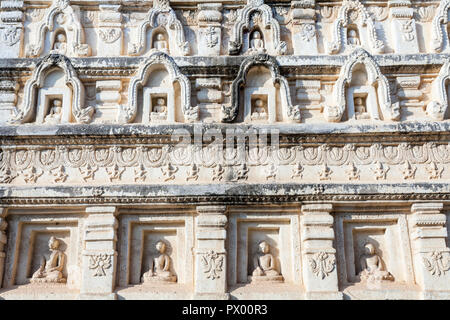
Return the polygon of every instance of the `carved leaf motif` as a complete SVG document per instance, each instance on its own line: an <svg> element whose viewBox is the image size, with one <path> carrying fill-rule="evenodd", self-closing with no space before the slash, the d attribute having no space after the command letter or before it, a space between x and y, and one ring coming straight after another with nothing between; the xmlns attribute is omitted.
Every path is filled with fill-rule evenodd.
<svg viewBox="0 0 450 320"><path fill-rule="evenodd" d="M107 30L101 29L99 31L99 35L102 41L106 42L107 43L112 43L118 40L120 37L122 33L121 31L122 30L110 28L112 29L105 29Z"/></svg>
<svg viewBox="0 0 450 320"><path fill-rule="evenodd" d="M433 275L439 277L445 274L449 269L450 271L450 260L447 256L447 261L445 261L443 252L435 251L431 253L430 253L428 258L424 257L423 258L423 262L426 269Z"/></svg>
<svg viewBox="0 0 450 320"><path fill-rule="evenodd" d="M206 273L206 278L213 280L219 278L220 278L220 272L222 272L223 262L224 257L215 252L216 251L210 250L212 251L206 253L201 257L201 261L203 268L204 273Z"/></svg>
<svg viewBox="0 0 450 320"><path fill-rule="evenodd" d="M51 149L46 149L48 150L41 150L39 159L42 165L47 166L51 165L55 160L56 156L55 150Z"/></svg>
<svg viewBox="0 0 450 320"><path fill-rule="evenodd" d="M331 274L330 273L334 270L335 266L335 256L324 252L318 252L320 253L316 253L313 257L309 259L310 266L313 273L318 277L322 279L323 279Z"/></svg>
<svg viewBox="0 0 450 320"><path fill-rule="evenodd" d="M104 271L112 267L111 259L111 255L105 254L99 254L97 255L92 255L90 256L89 265L89 269L94 270L94 277L100 276L106 276L106 271Z"/></svg>

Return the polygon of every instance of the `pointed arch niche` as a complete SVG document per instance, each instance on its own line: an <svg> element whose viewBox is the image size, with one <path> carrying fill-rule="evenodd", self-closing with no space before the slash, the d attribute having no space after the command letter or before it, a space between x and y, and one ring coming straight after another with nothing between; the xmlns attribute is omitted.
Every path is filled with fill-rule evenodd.
<svg viewBox="0 0 450 320"><path fill-rule="evenodd" d="M233 82L231 88L231 106L222 106L222 122L234 122L273 123L279 121L285 121L300 122L301 118L300 110L299 106L293 106L291 100L289 85L288 81L280 74L278 65L276 61L273 57L266 55L257 55L246 58L242 63L237 77ZM239 106L244 106L240 110Z"/></svg>
<svg viewBox="0 0 450 320"><path fill-rule="evenodd" d="M384 43L378 39L374 22L372 18L361 2L358 0L344 0L344 1L339 11L338 16L334 23L332 32L333 36L333 40L327 44L327 50L329 54L337 54L356 46L359 46L370 49L373 54L380 54L384 52ZM350 22L350 13L355 10L358 14L358 19L354 22Z"/></svg>
<svg viewBox="0 0 450 320"><path fill-rule="evenodd" d="M434 17L432 23L432 47L435 52L450 51L449 41L450 43L449 34L449 18L450 0L441 0L435 16Z"/></svg>
<svg viewBox="0 0 450 320"><path fill-rule="evenodd" d="M90 123L94 111L93 107L84 108L84 88L68 58L64 56L51 54L47 56L38 64L31 77L25 84L23 105L15 114L9 122L18 124L31 122L38 123L47 123L52 124L77 122L78 123ZM59 108L52 109L54 106Z"/></svg>
<svg viewBox="0 0 450 320"><path fill-rule="evenodd" d="M381 72L377 64L369 54L369 53L362 49L356 49L348 58L341 70L340 75L333 89L333 104L324 108L325 119L330 122L338 122L342 120L352 119L391 120L399 120L400 114L399 103L392 104L390 95L390 91L388 81Z"/></svg>
<svg viewBox="0 0 450 320"><path fill-rule="evenodd" d="M63 54L67 56L81 57L82 56L88 56L92 53L89 45L85 43L85 39L84 30L79 19L79 8L70 6L70 0L54 0L52 4L47 10L43 20L37 23L35 27L31 28L32 31L29 36L29 44L26 53L27 57L37 57L44 53L50 53ZM56 36L59 34L64 35L65 38L63 42Z"/></svg>
<svg viewBox="0 0 450 320"><path fill-rule="evenodd" d="M128 54L135 56L142 55L148 52L151 54L156 51L160 51L175 56L184 56L188 55L190 50L189 45L185 38L183 26L176 16L175 12L169 5L169 1L154 1L154 5L148 12L143 21L139 23L137 27L131 30ZM162 35L164 39L158 39L158 35Z"/></svg>
<svg viewBox="0 0 450 320"><path fill-rule="evenodd" d="M129 84L128 103L126 106L121 106L118 118L119 123L129 123L134 122L149 123L194 121L198 119L198 107L191 106L191 87L189 79L183 75L176 64L173 59L166 54L161 52L155 52L148 59L141 64L135 77L133 77ZM142 105L142 109L137 107Z"/></svg>
<svg viewBox="0 0 450 320"><path fill-rule="evenodd" d="M445 120L449 101L448 95L450 94L450 59L447 59L442 67L438 76L433 82L432 87L432 100L427 106L426 111L429 116L435 120Z"/></svg>
<svg viewBox="0 0 450 320"><path fill-rule="evenodd" d="M278 21L273 17L273 13L271 7L265 4L263 0L248 0L246 6L238 12L238 16L234 25L229 44L229 55L237 55L246 52L250 53L251 45L251 36L255 31L259 31L261 34L261 39L263 40L265 52L272 55L282 55L286 53L287 49L287 44L281 40L280 27Z"/></svg>

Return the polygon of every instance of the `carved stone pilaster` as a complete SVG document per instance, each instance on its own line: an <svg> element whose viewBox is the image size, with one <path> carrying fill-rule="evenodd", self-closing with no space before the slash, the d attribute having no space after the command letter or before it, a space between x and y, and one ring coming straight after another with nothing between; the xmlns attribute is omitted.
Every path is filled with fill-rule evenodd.
<svg viewBox="0 0 450 320"><path fill-rule="evenodd" d="M392 0L387 3L390 9L390 13L392 18L391 23L391 28L394 39L394 49L396 54L410 54L419 53L419 46L415 21L414 18L414 10L411 6L411 1L407 0Z"/></svg>
<svg viewBox="0 0 450 320"><path fill-rule="evenodd" d="M219 56L220 52L222 37L221 23L222 21L222 4L218 3L207 3L203 4L198 4L198 11L199 9L198 18L199 32L198 51L198 55L203 56Z"/></svg>
<svg viewBox="0 0 450 320"><path fill-rule="evenodd" d="M0 1L0 43L2 43L2 48L0 51L0 58L17 58L22 55L23 27L24 15L22 11L23 9L24 1L12 0Z"/></svg>
<svg viewBox="0 0 450 320"><path fill-rule="evenodd" d="M197 78L195 84L195 88L197 92L197 100L199 104L200 119L206 118L215 119L220 119L221 105L223 101L222 83L220 78Z"/></svg>
<svg viewBox="0 0 450 320"><path fill-rule="evenodd" d="M105 80L101 81L96 81L96 99L97 105L95 115L96 118L101 118L107 122L112 122L115 120L118 110L118 106L121 102L121 98L122 82L119 80Z"/></svg>
<svg viewBox="0 0 450 320"><path fill-rule="evenodd" d="M116 245L117 237L116 232L118 225L116 217L117 211L117 207L105 207L99 206L97 207L87 207L86 212L88 216L84 226L84 246L82 254L82 275L80 293L80 299L115 299L115 295L113 292L115 284L117 256Z"/></svg>
<svg viewBox="0 0 450 320"><path fill-rule="evenodd" d="M7 223L5 219L6 209L4 208L0 208L0 289L2 286L3 278L5 263L5 247L7 242L7 238L6 233Z"/></svg>
<svg viewBox="0 0 450 320"><path fill-rule="evenodd" d="M98 29L98 41L97 52L103 56L119 56L122 54L123 44L122 15L120 11L121 9L121 5L100 5L99 8L100 8Z"/></svg>
<svg viewBox="0 0 450 320"><path fill-rule="evenodd" d="M407 77L397 77L398 90L397 91L397 97L399 98L401 107L418 107L425 108L425 103L422 99L424 94L419 89L421 82L421 76L409 76Z"/></svg>
<svg viewBox="0 0 450 320"><path fill-rule="evenodd" d="M320 80L296 80L297 96L296 94L297 100L300 104L308 106L309 109L315 109L320 108L320 103L322 100L322 96L320 92L321 84Z"/></svg>
<svg viewBox="0 0 450 320"><path fill-rule="evenodd" d="M316 25L315 0L302 0L300 1L292 1L291 8L292 27L293 41L292 40L295 55L314 55L318 54Z"/></svg>
<svg viewBox="0 0 450 320"><path fill-rule="evenodd" d="M229 295L227 292L227 272L226 268L227 264L225 243L227 234L226 229L227 223L226 206L197 206L198 215L196 219L196 233L195 256L195 285L194 298L199 299L229 299Z"/></svg>
<svg viewBox="0 0 450 320"><path fill-rule="evenodd" d="M302 230L301 238L302 238L303 275L307 298L310 299L342 299L342 294L338 290L338 279L336 265L336 251L333 246L333 242L335 237L333 227L333 217L330 213L332 210L332 204L312 204L302 206L301 230Z"/></svg>
<svg viewBox="0 0 450 320"><path fill-rule="evenodd" d="M449 299L450 281L450 250L446 245L447 230L446 225L446 216L443 212L443 203L419 203L413 204L411 210L413 215L412 220L412 229L413 255L416 278L416 282L422 287L424 299Z"/></svg>
<svg viewBox="0 0 450 320"><path fill-rule="evenodd" d="M17 99L17 94L19 87L18 83L14 80L0 80L0 124L5 124L12 115L16 107Z"/></svg>

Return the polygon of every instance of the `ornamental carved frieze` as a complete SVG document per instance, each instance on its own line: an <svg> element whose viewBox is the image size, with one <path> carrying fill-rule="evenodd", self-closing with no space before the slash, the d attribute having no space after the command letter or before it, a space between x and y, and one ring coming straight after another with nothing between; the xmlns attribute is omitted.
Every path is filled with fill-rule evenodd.
<svg viewBox="0 0 450 320"><path fill-rule="evenodd" d="M262 172L264 181L286 181L302 179L305 172L315 167L317 181L332 181L337 178L342 170L344 180L363 180L362 173L371 172L367 178L373 181L382 181L397 174L400 181L415 181L419 175L424 179L440 180L444 177L446 165L450 162L450 147L448 143L426 142L428 143L413 143L387 144L375 143L371 145L354 143L344 144L305 144L275 148L271 146L253 147L246 151L239 147L232 148L202 147L191 145L173 148L167 145L161 146L152 145L138 146L123 145L99 146L92 145L76 146L72 145L3 147L0 159L0 183L18 183L23 182L33 184L48 180L48 176L54 183L66 183L72 181L84 182L95 181L106 175L111 183L127 181L128 171L135 182L150 180L156 183L160 178L167 182L180 178L189 183L201 182L202 173L210 172L209 180L218 182L226 180L237 182L246 182L252 170ZM280 168L287 168L289 175L283 178L280 177ZM392 166L398 168L393 171ZM76 172L76 176L69 173Z"/></svg>

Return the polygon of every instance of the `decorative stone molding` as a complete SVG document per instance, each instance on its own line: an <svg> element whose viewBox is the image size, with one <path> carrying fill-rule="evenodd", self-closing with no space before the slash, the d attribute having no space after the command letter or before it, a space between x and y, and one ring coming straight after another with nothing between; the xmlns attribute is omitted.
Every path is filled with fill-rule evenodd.
<svg viewBox="0 0 450 320"><path fill-rule="evenodd" d="M361 22L361 27L366 27L368 35L368 46L373 53L374 54L380 54L384 52L384 43L380 40L378 38L374 22L370 14L359 0L344 0L338 14L338 16L333 25L333 40L327 44L327 50L329 54L338 54L346 45L346 38L343 38L343 34L347 34L346 30L349 23L349 16L350 12L356 10L360 16ZM359 28L360 35L362 30Z"/></svg>
<svg viewBox="0 0 450 320"><path fill-rule="evenodd" d="M198 216L196 218L196 230L195 265L196 263L194 281L195 285L194 294L195 298L201 298L228 299L226 272L227 274L226 249L225 244L227 236L226 226L227 226L226 206L198 206L197 209Z"/></svg>
<svg viewBox="0 0 450 320"><path fill-rule="evenodd" d="M53 0L52 5L47 10L44 18L33 30L30 36L30 43L27 48L27 57L36 57L41 55L44 48L44 44L47 31L54 32L54 20L57 15L63 15L64 19L63 28L67 38L67 50L66 54L69 56L81 57L82 56L89 56L91 52L89 45L84 43L84 30L80 22L79 15L79 8L70 6L70 0Z"/></svg>
<svg viewBox="0 0 450 320"><path fill-rule="evenodd" d="M25 3L21 0L10 0L8 1L1 1L0 6L0 40L4 45L0 53L0 57L7 58L16 58L20 57L22 53L23 31L23 25L24 15L22 11Z"/></svg>
<svg viewBox="0 0 450 320"><path fill-rule="evenodd" d="M181 91L181 108L186 121L194 121L198 119L198 107L193 107L191 104L191 85L189 79L183 75L174 60L166 54L161 52L156 52L144 60L139 67L136 75L131 80L129 84L128 97L128 106L121 106L121 107L118 117L120 123L127 123L131 122L135 119L137 112L137 99L138 89L145 85L151 72L155 66L162 66L169 73L171 81L173 82L177 81L180 85Z"/></svg>
<svg viewBox="0 0 450 320"><path fill-rule="evenodd" d="M208 3L203 4L198 4L198 24L199 28L198 55L203 56L216 56L220 55L222 44L222 30L221 26L222 18L222 4Z"/></svg>
<svg viewBox="0 0 450 320"><path fill-rule="evenodd" d="M121 56L123 48L123 44L122 15L121 11L122 7L121 5L115 5L103 4L99 6L100 12L98 18L99 21L98 26L98 31L97 52L104 56Z"/></svg>
<svg viewBox="0 0 450 320"><path fill-rule="evenodd" d="M315 0L309 1L291 1L291 17L293 32L293 40L294 54L297 55L311 54L310 55L318 54L317 39L316 21Z"/></svg>
<svg viewBox="0 0 450 320"><path fill-rule="evenodd" d="M434 120L444 120L448 106L448 96L447 89L448 81L450 78L450 59L448 59L442 67L437 78L433 81L432 88L432 101L428 103L426 110L427 114Z"/></svg>
<svg viewBox="0 0 450 320"><path fill-rule="evenodd" d="M170 0L162 0L160 1L155 1L152 8L148 12L143 20L139 24L137 28L133 30L130 39L133 39L128 48L128 54L133 55L142 55L146 45L146 33L148 28L151 28L153 34L153 31L163 29L168 34L169 48L171 55L179 55L184 56L189 54L189 44L185 39L182 23L178 19L174 10L170 6Z"/></svg>
<svg viewBox="0 0 450 320"><path fill-rule="evenodd" d="M335 258L336 251L333 247L334 236L333 223L333 216L330 214L333 209L332 204L308 204L301 207L302 215L300 219L302 234L301 233L303 260L303 268L302 272L307 296L311 299L317 298L322 299L342 299L342 297L338 292L338 282Z"/></svg>
<svg viewBox="0 0 450 320"><path fill-rule="evenodd" d="M273 16L273 12L270 6L264 4L264 0L247 0L247 5L238 11L238 16L235 23L234 23L228 49L230 55L237 55L242 50L244 42L244 32L251 29L252 25L252 15L257 12L262 16L262 26L266 29L272 29L271 40L270 42L265 38L266 44L272 44L268 49L268 53L272 55L284 55L287 51L287 46L285 42L281 40L280 27L278 21Z"/></svg>
<svg viewBox="0 0 450 320"><path fill-rule="evenodd" d="M450 250L446 244L447 231L446 224L446 216L443 212L443 203L419 203L412 205L411 210L413 215L412 222L413 255L415 262L416 279L423 291L423 295L425 299L433 299L433 297L439 297L438 291L444 291L449 290L450 278L450 273L446 271L450 270Z"/></svg>
<svg viewBox="0 0 450 320"><path fill-rule="evenodd" d="M84 228L84 249L82 253L82 275L80 293L80 299L104 298L115 299L114 293L117 256L116 245L117 237L116 230L118 226L118 222L115 216L117 215L117 207L107 207L99 206L97 207L86 207L87 217Z"/></svg>
<svg viewBox="0 0 450 320"><path fill-rule="evenodd" d="M15 110L17 101L17 94L19 89L19 85L17 81L13 80L0 80L0 123L5 124Z"/></svg>
<svg viewBox="0 0 450 320"><path fill-rule="evenodd" d="M449 22L448 17L448 12L450 8L450 0L442 0L439 2L439 6L434 17L432 21L432 47L435 52L442 52L445 48L445 44L447 44L447 48L449 42L448 38L448 34L446 26Z"/></svg>
<svg viewBox="0 0 450 320"><path fill-rule="evenodd" d="M300 107L292 105L290 90L288 80L280 74L278 64L274 58L268 55L262 54L264 55L257 55L246 58L241 65L237 76L233 81L231 87L231 106L222 106L222 122L233 122L237 116L239 111L240 91L241 87L245 86L247 74L252 67L259 66L263 66L270 70L273 82L275 84L279 85L282 99L282 104L281 106L288 119L295 122L300 122L301 118Z"/></svg>
<svg viewBox="0 0 450 320"><path fill-rule="evenodd" d="M377 84L377 93L378 101L384 120L400 120L400 110L399 103L392 103L389 84L386 78L381 72L379 67L375 61L366 50L358 48L348 58L341 70L339 77L333 89L334 106L325 106L324 113L327 121L334 122L339 122L344 114L347 107L347 98L346 91L352 80L353 69L358 65L363 65L366 70L369 86L373 87ZM370 113L372 119L380 119L380 118L375 109Z"/></svg>
<svg viewBox="0 0 450 320"><path fill-rule="evenodd" d="M394 49L397 54L408 54L419 53L419 42L418 42L416 26L414 18L414 9L410 7L413 5L409 0L391 0L387 2L390 9L392 19L391 22L391 29L394 39Z"/></svg>
<svg viewBox="0 0 450 320"><path fill-rule="evenodd" d="M296 83L297 93L296 98L299 103L307 105L308 108L313 108L313 107L321 109L320 103L322 100L322 96L320 92L321 84L320 80L297 80Z"/></svg>
<svg viewBox="0 0 450 320"><path fill-rule="evenodd" d="M398 89L396 94L400 101L400 107L415 107L424 108L426 103L423 100L423 92L419 89L422 81L420 76L410 76L406 77L397 77L397 85Z"/></svg>
<svg viewBox="0 0 450 320"><path fill-rule="evenodd" d="M91 121L94 111L94 107L84 107L84 86L78 78L76 72L68 58L62 55L52 54L43 58L38 64L34 70L31 78L26 82L24 90L24 98L22 108L15 110L16 114L11 117L10 123L20 124L33 121L33 115L35 111L37 102L36 95L36 90L42 86L46 75L51 71L57 68L61 69L64 73L64 80L67 85L70 85L72 92L71 110L70 112L74 117L77 123L88 123Z"/></svg>

